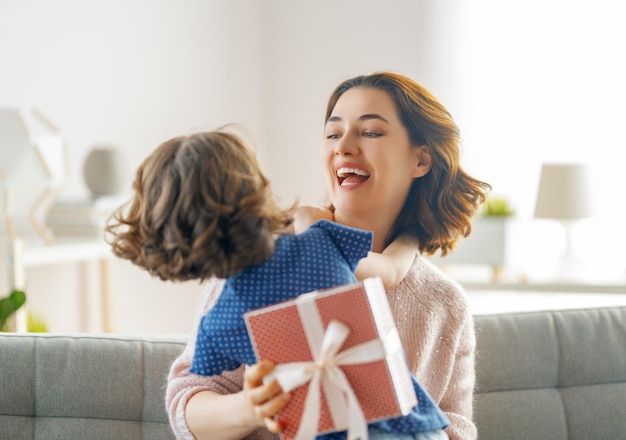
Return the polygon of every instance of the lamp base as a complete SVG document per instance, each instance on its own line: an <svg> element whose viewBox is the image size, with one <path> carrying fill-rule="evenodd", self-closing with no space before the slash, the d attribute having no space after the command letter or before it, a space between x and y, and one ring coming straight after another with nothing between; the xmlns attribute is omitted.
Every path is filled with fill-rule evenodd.
<svg viewBox="0 0 626 440"><path fill-rule="evenodd" d="M574 221L562 221L565 233L565 248L564 252L561 256L557 266L556 275L557 281L567 282L576 281L583 281L587 275L587 267L583 260L576 255L573 250L572 239L574 225Z"/></svg>
<svg viewBox="0 0 626 440"><path fill-rule="evenodd" d="M585 281L587 275L587 268L583 260L572 254L563 254L558 263L556 271L556 280L560 282Z"/></svg>

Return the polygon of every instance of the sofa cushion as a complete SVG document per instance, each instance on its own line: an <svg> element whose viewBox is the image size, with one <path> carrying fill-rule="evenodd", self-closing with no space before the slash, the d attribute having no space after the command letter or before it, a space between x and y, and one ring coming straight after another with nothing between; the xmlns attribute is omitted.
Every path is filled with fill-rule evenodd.
<svg viewBox="0 0 626 440"><path fill-rule="evenodd" d="M480 440L541 438L550 439L586 439L623 438L626 428L626 306L592 309L475 316L477 340L476 362L477 380L475 400L475 418Z"/></svg>
<svg viewBox="0 0 626 440"><path fill-rule="evenodd" d="M626 307L580 310L475 316L477 338L477 378L475 418L480 440L499 439L603 439L623 438L626 425ZM186 336L162 336L19 334L0 333L0 439L69 439L86 438L109 439L173 439L164 404L166 378L172 361L184 348Z"/></svg>
<svg viewBox="0 0 626 440"><path fill-rule="evenodd" d="M106 439L173 439L164 404L164 390L167 374L173 360L183 350L186 336L173 337L104 335L0 334L1 357L0 364L0 438L57 439L91 438Z"/></svg>

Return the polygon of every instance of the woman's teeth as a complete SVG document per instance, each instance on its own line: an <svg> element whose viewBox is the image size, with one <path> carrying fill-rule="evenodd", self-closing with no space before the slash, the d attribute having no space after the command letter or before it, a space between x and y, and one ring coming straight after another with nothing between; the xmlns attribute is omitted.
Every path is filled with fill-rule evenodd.
<svg viewBox="0 0 626 440"><path fill-rule="evenodd" d="M361 169L345 167L337 168L336 174L339 179L340 186L349 186L358 184L363 182L370 177L370 173L366 171Z"/></svg>

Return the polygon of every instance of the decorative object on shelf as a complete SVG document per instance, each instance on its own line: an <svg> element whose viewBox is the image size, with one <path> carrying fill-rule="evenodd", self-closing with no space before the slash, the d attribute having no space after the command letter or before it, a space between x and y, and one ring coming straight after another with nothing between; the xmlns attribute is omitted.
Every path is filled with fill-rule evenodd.
<svg viewBox="0 0 626 440"><path fill-rule="evenodd" d="M105 146L101 146L93 149L89 152L85 160L83 170L86 185L94 196L109 196L118 194L122 189L125 182L125 170L123 157L120 151L113 147Z"/></svg>
<svg viewBox="0 0 626 440"><path fill-rule="evenodd" d="M542 164L541 174L536 201L534 217L556 220L562 224L565 232L565 250L562 256L557 276L562 279L580 278L583 267L582 263L575 254L572 243L573 229L575 224L582 219L592 217L594 213L590 188L591 182L587 166L580 163L569 163L565 164L551 163Z"/></svg>
<svg viewBox="0 0 626 440"><path fill-rule="evenodd" d="M101 239L104 237L104 227L109 217L116 209L124 204L131 197L124 194L110 196L104 196L76 199L58 199L49 210L46 217L46 224L52 230L56 237L79 237Z"/></svg>
<svg viewBox="0 0 626 440"><path fill-rule="evenodd" d="M12 234L28 239L40 240L47 244L53 242L53 236L45 226L44 218L47 210L54 201L66 177L66 145L57 128L49 120L36 110L24 112L11 108L0 109L0 184L5 188L0 194L3 200L2 216L5 220L0 223L0 236L8 236Z"/></svg>

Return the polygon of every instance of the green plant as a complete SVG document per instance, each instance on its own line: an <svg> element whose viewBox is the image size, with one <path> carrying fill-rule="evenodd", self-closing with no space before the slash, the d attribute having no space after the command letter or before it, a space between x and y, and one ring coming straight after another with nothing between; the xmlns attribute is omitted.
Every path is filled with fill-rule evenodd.
<svg viewBox="0 0 626 440"><path fill-rule="evenodd" d="M500 196L489 195L486 200L482 207L481 213L483 217L509 217L514 215L514 211L510 204L509 200L507 198Z"/></svg>
<svg viewBox="0 0 626 440"><path fill-rule="evenodd" d="M42 317L34 315L29 311L26 313L27 325L27 331L31 333L45 333L49 331L48 325Z"/></svg>
<svg viewBox="0 0 626 440"><path fill-rule="evenodd" d="M18 290L13 290L8 296L0 299L0 331L5 331L7 326L7 321L13 313L15 313L19 308L23 306L26 300L26 296L24 291Z"/></svg>

